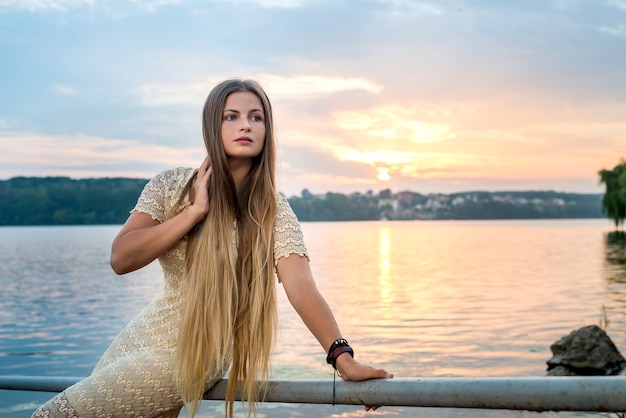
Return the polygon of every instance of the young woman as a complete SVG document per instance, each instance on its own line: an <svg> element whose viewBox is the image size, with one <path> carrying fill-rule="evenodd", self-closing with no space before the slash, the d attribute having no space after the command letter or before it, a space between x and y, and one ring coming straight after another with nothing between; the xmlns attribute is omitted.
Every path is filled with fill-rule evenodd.
<svg viewBox="0 0 626 418"><path fill-rule="evenodd" d="M185 404L195 414L204 392L228 373L227 414L232 417L235 391L238 387L244 394L253 413L258 396L269 380L270 356L277 329L276 280L281 282L291 303L308 328L328 353L327 361L336 368L344 380L358 381L392 376L384 370L363 365L354 360L352 350L342 336L331 311L314 284L300 227L286 199L277 193L274 180L275 145L271 104L261 86L252 80L223 81L211 91L204 106L202 127L207 156L198 169L176 168L160 173L146 185L136 205L112 245L111 266L118 275L134 271L159 258L166 282L163 292L123 329L104 354L89 377L56 396L36 411L34 417L110 417L115 416L176 417Z"/></svg>

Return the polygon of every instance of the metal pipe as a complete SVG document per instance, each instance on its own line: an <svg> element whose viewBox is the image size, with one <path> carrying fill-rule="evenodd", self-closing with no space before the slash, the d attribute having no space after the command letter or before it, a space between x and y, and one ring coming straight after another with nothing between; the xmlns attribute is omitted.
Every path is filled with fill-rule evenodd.
<svg viewBox="0 0 626 418"><path fill-rule="evenodd" d="M82 377L59 377L37 376L0 376L0 390L11 390L34 391L52 392L57 393L61 391L83 379Z"/></svg>
<svg viewBox="0 0 626 418"><path fill-rule="evenodd" d="M265 397L265 402L399 406L522 410L537 411L575 411L626 412L626 378L618 376L594 376L590 377L500 377L470 378L400 378L352 382L337 381L333 400L333 382L329 380L275 380L271 382ZM81 378L62 377L0 376L0 389L59 392L76 382ZM226 392L227 381L223 378L203 396L208 400L223 400Z"/></svg>

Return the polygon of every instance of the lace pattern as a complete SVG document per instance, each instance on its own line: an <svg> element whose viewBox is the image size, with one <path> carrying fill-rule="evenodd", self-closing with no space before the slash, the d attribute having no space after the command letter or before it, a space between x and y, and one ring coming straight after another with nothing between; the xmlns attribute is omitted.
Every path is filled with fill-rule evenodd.
<svg viewBox="0 0 626 418"><path fill-rule="evenodd" d="M64 392L61 392L40 408L31 416L34 418L71 418L78 417L74 409L69 402Z"/></svg>
<svg viewBox="0 0 626 418"><path fill-rule="evenodd" d="M145 185L136 205L131 211L143 212L148 214L155 220L163 222L166 214L177 202L181 192L194 173L194 169L179 167L161 172L154 177ZM185 204L189 203L185 197Z"/></svg>
<svg viewBox="0 0 626 418"><path fill-rule="evenodd" d="M291 254L297 254L308 258L308 254L300 225L295 214L291 208L287 200L284 196L279 194L277 200L277 215L274 228L274 264L276 265L281 257L287 257Z"/></svg>
<svg viewBox="0 0 626 418"><path fill-rule="evenodd" d="M90 376L56 396L38 409L33 416L53 418L62 417L177 417L183 405L176 388L174 377L175 353L182 314L183 295L181 283L184 273L186 242L182 240L159 258L164 275L165 284L163 292L137 315L117 336L103 355ZM146 213L160 222L177 201L181 191L195 170L189 168L176 168L159 174L147 183L133 211ZM308 256L299 223L286 198L278 194L277 199L277 216L274 229L274 262L293 253ZM207 378L207 389L223 376L216 374ZM190 204L187 199L182 206Z"/></svg>
<svg viewBox="0 0 626 418"><path fill-rule="evenodd" d="M194 173L194 169L180 167L165 171L157 175L146 184L137 204L132 211L147 213L154 219L163 222L165 215L176 203L183 188ZM277 215L274 230L274 263L277 264L279 258L286 257L294 253L308 258L308 253L305 245L301 228L296 216L285 197L279 193L277 197ZM181 260L185 259L185 241L181 241L164 255L167 257L173 257ZM183 208L189 204L188 200L184 200Z"/></svg>

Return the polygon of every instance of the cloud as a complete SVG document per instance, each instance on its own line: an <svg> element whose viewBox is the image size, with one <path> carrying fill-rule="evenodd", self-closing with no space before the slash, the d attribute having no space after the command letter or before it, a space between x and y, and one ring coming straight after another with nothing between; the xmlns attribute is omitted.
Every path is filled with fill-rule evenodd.
<svg viewBox="0 0 626 418"><path fill-rule="evenodd" d="M350 177L364 178L371 177L374 171L368 164L358 161L348 161L342 160L332 153L322 149L305 146L301 146L281 145L279 159L282 168L292 174L309 174L319 175L331 173L341 177L345 176Z"/></svg>
<svg viewBox="0 0 626 418"><path fill-rule="evenodd" d="M352 91L363 91L375 94L382 90L383 86L362 78L352 78L299 75L289 77L272 74L261 74L249 77L255 79L261 83L273 100L287 99L296 100L307 100L337 93ZM154 83L141 85L132 89L132 93L139 99L140 103L147 106L188 105L197 107L198 103L202 103L208 93L214 86L229 77L225 76L215 77L210 77L206 82L178 83L167 84L163 83Z"/></svg>
<svg viewBox="0 0 626 418"><path fill-rule="evenodd" d="M163 6L177 4L182 3L183 0L133 0L132 3L140 9L145 11L151 13L155 11L159 8Z"/></svg>
<svg viewBox="0 0 626 418"><path fill-rule="evenodd" d="M613 6L617 8L622 10L626 10L626 1L622 0L609 0L607 4L610 6Z"/></svg>
<svg viewBox="0 0 626 418"><path fill-rule="evenodd" d="M392 178L384 187L396 187L398 180L461 185L479 178L494 180L568 176L594 178L599 167L615 164L623 152L626 87L623 52L625 0L524 2L396 0L339 1L327 0L138 0L0 0L0 42L5 60L0 99L0 172L20 174L88 173L106 175L141 171L150 174L173 165L194 165L201 157L200 111L207 94L217 82L240 72L262 82L273 102L281 146L283 183L322 190L371 184L383 170Z"/></svg>
<svg viewBox="0 0 626 418"><path fill-rule="evenodd" d="M183 0L134 0L130 1L124 0L0 0L0 8L13 8L32 12L36 12L49 10L65 12L86 7L90 7L92 9L113 10L117 9L124 10L128 9L129 5L148 12L154 11L162 6L182 3Z"/></svg>
<svg viewBox="0 0 626 418"><path fill-rule="evenodd" d="M73 96L78 94L77 90L74 88L69 86L63 85L56 85L54 86L53 87L53 91L60 94L69 96Z"/></svg>
<svg viewBox="0 0 626 418"><path fill-rule="evenodd" d="M261 7L268 8L283 8L287 9L301 7L308 3L311 3L311 0L247 0L212 0L214 1L228 3L233 3L237 5L246 3L251 4L257 5Z"/></svg>
<svg viewBox="0 0 626 418"><path fill-rule="evenodd" d="M451 138L450 130L448 126L424 122L419 115L419 111L405 106L391 104L386 106L365 110L348 110L338 111L333 114L334 125L340 129L351 131L355 131L360 141L365 136L405 142L409 141L417 144L426 143L443 142Z"/></svg>
<svg viewBox="0 0 626 418"><path fill-rule="evenodd" d="M102 6L109 8L127 8L128 3L137 8L147 11L153 11L164 5L179 4L185 2L184 0L134 0L130 1L124 0L0 0L0 7L13 7L24 10L32 11L51 10L64 11L85 6L97 7ZM427 14L440 14L442 9L433 2L429 2L409 0L376 0L383 5L396 13ZM215 3L230 3L236 5L249 4L264 8L271 8L290 9L313 5L321 2L312 0L210 0ZM203 3L198 1L185 1L193 5Z"/></svg>
<svg viewBox="0 0 626 418"><path fill-rule="evenodd" d="M288 195L299 194L302 189L307 188L315 192L340 191L347 191L351 192L364 187L371 188L376 186L378 172L372 165L358 161L343 161L331 152L310 146L293 146L284 144L280 146L278 179L279 189Z"/></svg>
<svg viewBox="0 0 626 418"><path fill-rule="evenodd" d="M113 170L121 174L138 173L137 167L145 167L141 177L150 177L160 170L174 166L197 166L201 160L203 152L202 148L184 148L177 146L166 146L143 143L137 140L108 138L85 135L48 135L28 133L1 132L0 138L0 177L8 177L25 174L21 172L12 172L12 167L37 167L48 175L84 176L86 172L100 177L109 175Z"/></svg>
<svg viewBox="0 0 626 418"><path fill-rule="evenodd" d="M301 75L288 77L269 74L261 74L257 77L260 82L268 84L268 89L274 96L296 98L304 99L348 91L362 91L375 94L380 93L384 86L362 78L348 78L336 76L332 77Z"/></svg>
<svg viewBox="0 0 626 418"><path fill-rule="evenodd" d="M137 97L142 105L156 107L174 105L183 105L196 106L201 103L212 86L209 82L204 83L172 84L159 84L155 83L142 85L132 89L131 93Z"/></svg>
<svg viewBox="0 0 626 418"><path fill-rule="evenodd" d="M604 26L599 29L601 32L608 33L608 34L620 37L626 36L626 24L621 24L617 26L607 27L609 26Z"/></svg>
<svg viewBox="0 0 626 418"><path fill-rule="evenodd" d="M96 3L95 0L0 0L0 7L13 8L34 12L38 11L51 10L66 12L71 9L87 6L92 6Z"/></svg>
<svg viewBox="0 0 626 418"><path fill-rule="evenodd" d="M418 16L426 16L441 15L443 11L440 5L434 2L410 0L377 0L381 5L388 9L391 15L407 18Z"/></svg>

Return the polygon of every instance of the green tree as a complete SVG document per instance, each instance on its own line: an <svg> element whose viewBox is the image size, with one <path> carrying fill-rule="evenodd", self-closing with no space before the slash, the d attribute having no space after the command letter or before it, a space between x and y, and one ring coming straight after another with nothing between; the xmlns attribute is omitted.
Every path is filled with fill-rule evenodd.
<svg viewBox="0 0 626 418"><path fill-rule="evenodd" d="M621 159L619 164L612 170L606 170L604 169L599 172L600 178L600 182L606 186L606 190L602 202L603 211L608 217L614 221L616 228L623 224L626 214L626 160Z"/></svg>
<svg viewBox="0 0 626 418"><path fill-rule="evenodd" d="M25 177L17 177L7 180L0 180L0 225L68 225L97 224L120 224L124 222L147 181L142 179L108 178L75 180L65 177L47 177L43 178Z"/></svg>

